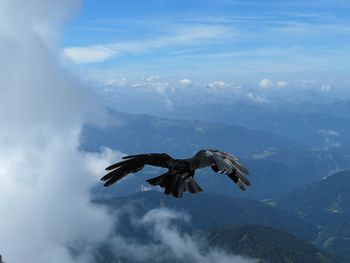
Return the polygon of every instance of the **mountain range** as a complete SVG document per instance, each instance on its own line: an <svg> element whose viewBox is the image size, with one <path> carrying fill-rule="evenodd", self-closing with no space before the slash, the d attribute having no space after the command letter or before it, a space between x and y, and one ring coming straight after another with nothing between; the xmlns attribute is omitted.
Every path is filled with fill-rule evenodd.
<svg viewBox="0 0 350 263"><path fill-rule="evenodd" d="M305 186L286 196L279 198L277 202L279 207L300 217L304 220L316 226L320 229L318 237L315 243L329 251L350 259L350 223L350 196L349 192L350 186L350 171L343 171L332 175L318 182Z"/></svg>
<svg viewBox="0 0 350 263"><path fill-rule="evenodd" d="M301 262L306 263L331 263L342 262L342 259L327 253L302 239L296 237L286 232L278 230L274 228L258 225L246 225L242 226L228 225L222 227L211 229L212 230L203 231L208 241L209 247L217 247L226 251L259 259L263 263L297 263Z"/></svg>
<svg viewBox="0 0 350 263"><path fill-rule="evenodd" d="M347 190L350 189L350 172L336 172L350 169L350 138L347 134L350 129L350 103L346 101L331 101L326 99L321 101L280 101L276 99L274 103L260 103L239 99L229 102L229 96L221 103L209 97L200 103L193 104L182 101L181 107L176 103L171 105L172 109L158 111L157 117L144 114L132 114L109 108L108 121L105 127L85 126L82 135L82 150L96 152L106 147L128 154L151 152L166 152L177 158L189 157L202 148L217 148L236 154L242 163L249 168L252 186L242 193L227 177L205 170L198 172L196 178L206 193L197 195L187 195L181 200L171 198L144 183L146 179L162 173L162 169L148 168L134 175L129 176L107 189L97 185L92 191L92 197L95 201L113 211L118 211L122 207L132 207L133 217L141 218L149 211L162 207L177 211L182 211L189 214L191 218L190 223L178 223L176 226L179 230L194 236L200 235L206 240L208 248L215 247L265 262L348 262L350 258L350 198ZM128 214L118 217L124 228L116 229L116 233L145 242L153 242L147 230L133 225ZM95 250L100 262L106 262L113 257L113 244Z"/></svg>
<svg viewBox="0 0 350 263"><path fill-rule="evenodd" d="M321 179L336 170L350 168L348 160L350 155L345 155L337 148L325 150L311 149L281 135L266 131L261 131L226 123L191 120L178 120L142 115L131 114L110 110L108 122L105 127L100 127L85 126L82 135L82 148L87 151L99 151L101 147L108 147L129 154L153 152L166 152L176 158L185 158L191 156L197 151L201 149L211 148L224 150L235 154L240 158L242 163L248 167L251 173L250 179L255 187L255 191L248 191L243 195L234 185L229 184L226 177L215 174L208 170L198 172L198 179L200 183L208 192L249 197L255 199L271 199L304 185ZM148 169L119 183L113 190L108 189L108 195L118 194L125 195L136 192L144 182L146 178L152 174L162 172L158 170Z"/></svg>

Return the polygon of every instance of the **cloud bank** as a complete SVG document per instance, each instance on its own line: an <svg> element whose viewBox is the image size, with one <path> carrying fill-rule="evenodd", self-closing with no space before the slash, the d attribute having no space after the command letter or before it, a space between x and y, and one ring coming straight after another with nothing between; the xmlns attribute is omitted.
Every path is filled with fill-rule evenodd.
<svg viewBox="0 0 350 263"><path fill-rule="evenodd" d="M0 122L2 127L0 131L0 215L0 252L6 262L19 263L27 262L48 263L92 262L91 249L110 233L112 220L105 210L90 203L89 191L96 181L91 163L99 163L104 156L83 153L79 151L79 135L83 124L88 122L98 124L104 119L104 109L88 91L61 67L59 60L56 56L58 48L59 32L63 22L80 6L79 1L56 1L52 0L44 1L34 0L28 1L6 0L0 2L0 78ZM80 252L72 254L72 250Z"/></svg>
<svg viewBox="0 0 350 263"><path fill-rule="evenodd" d="M129 208L127 213L130 213L131 220L136 227L142 227L148 230L152 242L142 243L136 240L128 239L121 236L114 236L115 260L126 258L133 262L165 262L172 260L179 262L209 263L213 262L224 263L253 263L258 261L230 254L215 248L207 248L205 239L199 239L182 232L176 227L176 223L186 222L190 222L190 217L187 213L172 210L165 208L154 209L149 211L140 218L133 216L133 210Z"/></svg>

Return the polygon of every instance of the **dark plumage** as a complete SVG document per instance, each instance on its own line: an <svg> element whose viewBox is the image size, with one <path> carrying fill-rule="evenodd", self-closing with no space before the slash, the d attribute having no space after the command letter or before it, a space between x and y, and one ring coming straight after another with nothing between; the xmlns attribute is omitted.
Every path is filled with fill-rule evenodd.
<svg viewBox="0 0 350 263"><path fill-rule="evenodd" d="M139 171L146 165L156 166L169 169L167 172L159 176L147 180L147 182L154 186L158 185L163 188L165 188L165 194L172 195L176 197L181 197L186 190L191 193L195 193L203 191L201 187L197 184L193 178L195 174L195 170L207 167L211 167L216 172L225 174L236 183L241 190L245 190L245 187L250 185L250 183L246 177L248 173L247 169L238 163L238 159L234 155L217 150L201 150L194 155L193 157L185 159L174 159L166 153L156 153L133 155L123 157L124 160L106 168L106 170L110 172L101 178L101 181L105 181L104 186L108 186L116 182L130 173L134 173Z"/></svg>

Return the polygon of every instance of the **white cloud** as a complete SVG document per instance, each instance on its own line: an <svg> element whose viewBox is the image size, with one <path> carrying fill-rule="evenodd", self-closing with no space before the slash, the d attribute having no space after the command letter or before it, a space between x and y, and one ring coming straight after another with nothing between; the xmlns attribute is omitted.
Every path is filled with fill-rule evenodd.
<svg viewBox="0 0 350 263"><path fill-rule="evenodd" d="M144 192L152 191L156 190L160 192L163 192L162 188L160 186L156 186L144 185L142 183L139 189L139 191Z"/></svg>
<svg viewBox="0 0 350 263"><path fill-rule="evenodd" d="M192 85L193 84L192 80L186 78L184 79L179 80L179 84L184 87L187 87Z"/></svg>
<svg viewBox="0 0 350 263"><path fill-rule="evenodd" d="M1 85L0 110L0 122L2 126L0 133L0 216L0 248L6 262L68 263L91 262L91 248L105 240L112 228L112 219L105 210L91 203L90 198L90 191L96 182L96 167L105 153L100 156L88 156L79 150L80 134L83 124L91 122L102 124L106 116L101 102L60 66L56 48L57 40L53 34L38 33L38 27L56 29L67 15L79 5L79 1L68 1L40 0L26 1L5 0L0 2L0 81ZM79 249L80 254L72 255L70 248Z"/></svg>
<svg viewBox="0 0 350 263"><path fill-rule="evenodd" d="M259 87L263 89L265 89L273 86L274 85L272 81L268 79L265 78L263 79L259 82Z"/></svg>
<svg viewBox="0 0 350 263"><path fill-rule="evenodd" d="M208 84L207 86L209 89L214 90L222 89L226 87L226 83L223 81L215 81L213 82Z"/></svg>
<svg viewBox="0 0 350 263"><path fill-rule="evenodd" d="M90 152L84 153L84 158L86 163L85 166L89 173L90 174L94 176L94 178L99 180L101 177L101 172L108 166L112 163L114 163L120 160L121 160L122 156L126 156L122 152L116 151L113 150L107 147L102 147L100 152Z"/></svg>
<svg viewBox="0 0 350 263"><path fill-rule="evenodd" d="M288 83L285 81L277 81L276 83L276 87L280 88L284 88L287 87Z"/></svg>
<svg viewBox="0 0 350 263"><path fill-rule="evenodd" d="M113 49L103 46L92 46L90 47L77 47L67 48L63 50L64 55L72 61L78 64L96 63L104 61L112 57L116 53Z"/></svg>
<svg viewBox="0 0 350 263"><path fill-rule="evenodd" d="M269 101L263 97L258 95L253 94L252 92L248 92L247 97L248 95L248 98L255 102L260 103L269 103Z"/></svg>
<svg viewBox="0 0 350 263"><path fill-rule="evenodd" d="M276 88L283 88L287 87L288 83L286 81L282 80L281 80L274 82L266 78L264 78L258 84L261 89Z"/></svg>
<svg viewBox="0 0 350 263"><path fill-rule="evenodd" d="M144 76L143 78L144 82L148 82L146 83L151 82L151 83L154 82L158 82L160 80L160 76L156 75L152 75L154 74L148 76Z"/></svg>
<svg viewBox="0 0 350 263"><path fill-rule="evenodd" d="M225 38L229 37L233 34L231 28L224 26L202 25L176 25L170 34L158 37L153 39L125 42L121 42L104 45L96 45L86 46L68 47L63 50L64 55L74 62L79 64L90 63L95 63L102 62L111 58L114 56L125 53L130 53L137 54L164 47L175 46L181 45L182 46L198 44L198 41L206 41Z"/></svg>
<svg viewBox="0 0 350 263"><path fill-rule="evenodd" d="M125 78L117 78L115 79L108 80L107 82L105 82L106 87L107 86L122 87L123 87L127 85L127 79Z"/></svg>
<svg viewBox="0 0 350 263"><path fill-rule="evenodd" d="M168 82L164 81L161 80L160 76L156 75L148 75L150 76L145 76L141 79L143 79L141 83L133 85L133 87L143 88L150 89L156 91L159 95L163 96L167 99L166 93L170 90L171 92L171 88Z"/></svg>
<svg viewBox="0 0 350 263"><path fill-rule="evenodd" d="M320 132L319 133L324 135L324 150L328 150L331 148L337 148L342 147L342 143L339 141L340 133L334 130L328 129L322 129L318 131Z"/></svg>

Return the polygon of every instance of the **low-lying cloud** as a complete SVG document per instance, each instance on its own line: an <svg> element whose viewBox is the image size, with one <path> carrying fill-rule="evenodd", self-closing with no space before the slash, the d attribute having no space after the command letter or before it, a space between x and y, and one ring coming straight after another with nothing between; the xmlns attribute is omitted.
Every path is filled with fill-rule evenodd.
<svg viewBox="0 0 350 263"><path fill-rule="evenodd" d="M172 210L165 208L154 209L149 211L140 218L134 217L132 209L129 209L128 212L131 218L130 221L137 227L142 227L148 230L151 241L144 243L134 239L128 239L120 235L113 238L115 258L116 260L126 258L132 262L166 262L173 261L180 262L209 263L213 262L224 263L253 263L258 261L233 255L216 248L208 248L205 240L193 237L179 230L176 223L190 222L190 216L186 213Z"/></svg>
<svg viewBox="0 0 350 263"><path fill-rule="evenodd" d="M287 81L281 80L274 82L266 78L265 78L261 80L258 85L261 89L278 88L284 88L288 86L288 85Z"/></svg>
<svg viewBox="0 0 350 263"><path fill-rule="evenodd" d="M342 147L341 138L341 136L339 132L334 130L328 129L322 129L318 132L324 136L324 150L328 150L334 148Z"/></svg>

